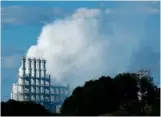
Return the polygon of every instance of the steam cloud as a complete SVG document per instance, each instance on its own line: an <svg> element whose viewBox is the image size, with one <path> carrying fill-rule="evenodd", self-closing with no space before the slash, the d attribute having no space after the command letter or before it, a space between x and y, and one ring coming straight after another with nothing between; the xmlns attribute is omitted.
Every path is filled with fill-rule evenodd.
<svg viewBox="0 0 161 117"><path fill-rule="evenodd" d="M90 9L82 8L78 9L70 16L60 20L55 20L55 21L44 26L38 39L37 44L30 47L26 55L29 57L43 58L47 60L47 68L48 72L51 76L54 82L69 83L73 87L81 85L86 81L95 78L97 78L103 75L114 75L119 72L123 72L127 71L131 61L131 59L138 50L141 42L143 38L144 24L146 16L142 15L138 18L135 13L127 17L126 14L117 15L113 16L101 10L97 9ZM21 74L21 66L19 70Z"/></svg>

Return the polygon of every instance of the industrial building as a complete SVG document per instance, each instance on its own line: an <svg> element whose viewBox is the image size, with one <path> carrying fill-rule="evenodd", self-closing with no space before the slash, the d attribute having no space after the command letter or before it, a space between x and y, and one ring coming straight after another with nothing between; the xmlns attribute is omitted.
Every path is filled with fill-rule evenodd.
<svg viewBox="0 0 161 117"><path fill-rule="evenodd" d="M136 74L140 77L139 78L146 76L150 76L150 70L146 68L144 69L139 69Z"/></svg>
<svg viewBox="0 0 161 117"><path fill-rule="evenodd" d="M69 95L69 85L58 84L56 85L51 85L51 79L49 74L47 74L46 64L46 60L42 59L38 59L34 58L33 59L25 57L23 57L21 63L21 69L19 72L18 79L17 83L14 83L13 86L11 95L11 99L19 101L33 101L42 105L46 108L52 111L54 111L59 110L59 109L63 103L63 102Z"/></svg>
<svg viewBox="0 0 161 117"><path fill-rule="evenodd" d="M150 77L151 75L150 74L150 70L146 68L144 69L139 69L136 73L140 79L143 77ZM138 91L138 99L141 100L142 100L142 95L146 95L144 94L140 91ZM138 82L138 86L140 89L140 84ZM145 91L145 93L146 93L146 92Z"/></svg>

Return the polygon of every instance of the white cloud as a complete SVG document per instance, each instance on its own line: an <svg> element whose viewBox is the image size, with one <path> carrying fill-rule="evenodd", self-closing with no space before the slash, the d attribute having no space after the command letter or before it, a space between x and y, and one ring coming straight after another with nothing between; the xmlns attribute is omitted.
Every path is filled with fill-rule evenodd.
<svg viewBox="0 0 161 117"><path fill-rule="evenodd" d="M74 18L81 18L82 17L87 18L90 17L88 18L93 17L98 17L96 16L100 15L100 10L98 9L92 9L84 8L80 8L76 10L76 12L71 16Z"/></svg>
<svg viewBox="0 0 161 117"><path fill-rule="evenodd" d="M144 24L145 22L146 16L140 16L139 18L135 14L132 19L126 15L116 16L117 20L109 22L102 22L104 17L99 14L103 13L97 9L93 10L93 9L82 8L84 9L79 9L71 15L66 18L60 20L56 20L52 23L45 25L42 30L39 37L38 36L37 44L32 46L28 49L27 56L40 58L42 57L47 60L47 68L53 79L55 79L58 81L69 83L73 86L82 85L84 82L93 78L97 78L103 75L112 75L116 74L120 72L128 71L128 67L131 62L131 58L134 57L135 52L139 50L140 43L143 39ZM20 74L21 72L21 66L20 68Z"/></svg>
<svg viewBox="0 0 161 117"><path fill-rule="evenodd" d="M140 44L144 38L145 25L145 21L149 13L155 13L159 11L150 8L146 6L141 7L125 7L114 9L109 8L102 12L110 13L117 13L112 21L107 20L107 16L105 22L101 22L104 17L105 16L101 16L102 11L99 9L95 9L81 8L77 9L74 13L67 17L60 20L56 20L52 23L45 25L42 30L38 39L37 44L30 47L28 51L27 56L36 57L44 57L47 61L47 68L53 79L64 82L71 83L72 86L82 85L84 82L93 78L97 78L103 75L113 75L119 72L123 72L128 70L129 65L131 62L131 58L135 58L135 52L139 50ZM6 15L4 18L8 18L12 19L17 18L18 23L23 21L31 22L39 22L43 23L50 17L56 17L52 14L57 14L62 13L61 9L54 10L54 11L50 9L49 12L45 9L35 8L31 9L23 6L26 10L17 11L13 9L20 9L12 7L13 10L2 12L3 16ZM6 60L5 65L11 67L15 65L12 65L14 58L14 56L12 60L9 56ZM132 18L126 15L134 13ZM139 13L146 13L143 15L136 15ZM8 22L13 22L13 20L8 20ZM47 19L43 19L46 15ZM33 17L31 17L31 12L32 14Z"/></svg>

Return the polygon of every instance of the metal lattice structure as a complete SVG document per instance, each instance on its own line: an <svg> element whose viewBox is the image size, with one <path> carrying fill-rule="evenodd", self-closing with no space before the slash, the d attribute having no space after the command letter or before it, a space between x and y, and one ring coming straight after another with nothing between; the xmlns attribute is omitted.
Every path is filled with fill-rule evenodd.
<svg viewBox="0 0 161 117"><path fill-rule="evenodd" d="M146 68L144 69L139 69L136 73L140 79L145 76L150 77L150 70ZM140 91L138 91L138 99L141 100L142 100L142 95L144 94ZM140 84L138 82L138 86L140 89Z"/></svg>
<svg viewBox="0 0 161 117"><path fill-rule="evenodd" d="M46 65L46 60L42 59L40 59L32 58L34 59L23 57L21 63L22 61L21 71L19 72L21 72L18 77L18 82L13 84L12 92L11 95L11 99L13 99L19 101L33 101L37 103L41 104L45 107L50 110L55 110L56 112L56 105L60 106L63 102L68 95L69 97L69 85L61 85L63 84L57 85L51 85L51 79L49 74L47 74Z"/></svg>
<svg viewBox="0 0 161 117"><path fill-rule="evenodd" d="M150 76L150 70L146 68L144 69L139 69L137 72L137 73L140 78L144 76Z"/></svg>

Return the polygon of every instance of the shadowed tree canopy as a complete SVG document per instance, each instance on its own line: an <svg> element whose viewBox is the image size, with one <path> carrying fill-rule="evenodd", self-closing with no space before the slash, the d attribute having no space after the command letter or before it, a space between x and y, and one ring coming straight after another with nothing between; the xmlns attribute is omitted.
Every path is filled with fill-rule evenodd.
<svg viewBox="0 0 161 117"><path fill-rule="evenodd" d="M133 73L123 73L116 75L113 79L109 76L103 76L100 78L96 80L92 80L85 82L84 86L80 87L80 86L74 89L72 95L65 100L63 105L62 106L61 111L61 115L76 116L83 116L83 115L87 116L104 115L104 114L109 115L140 115L159 115L158 111L154 112L154 106L156 110L159 110L159 107L158 107L156 102L160 101L157 97L160 95L156 95L156 87L153 83L153 79L148 77L144 77L140 79L137 74ZM142 100L139 100L138 95L139 91L142 95Z"/></svg>
<svg viewBox="0 0 161 117"><path fill-rule="evenodd" d="M1 113L2 111L1 115L4 116L48 116L57 115L52 113L51 113L44 108L44 107L39 104L37 104L33 102L20 102L12 100L8 100L7 102L1 102Z"/></svg>

